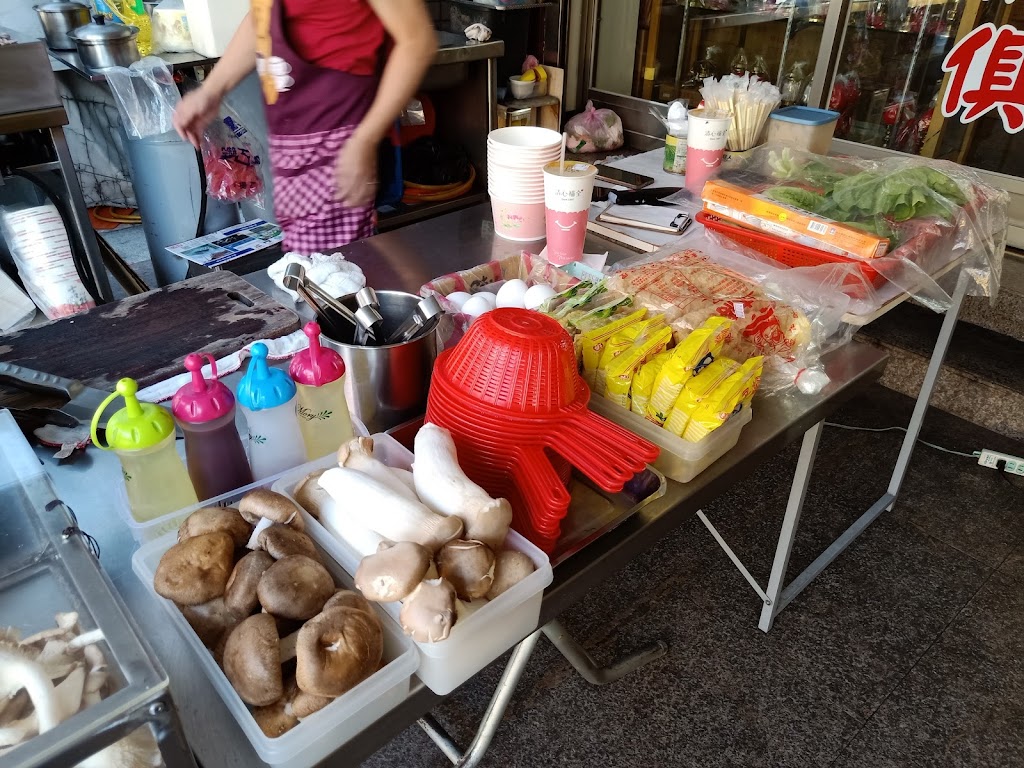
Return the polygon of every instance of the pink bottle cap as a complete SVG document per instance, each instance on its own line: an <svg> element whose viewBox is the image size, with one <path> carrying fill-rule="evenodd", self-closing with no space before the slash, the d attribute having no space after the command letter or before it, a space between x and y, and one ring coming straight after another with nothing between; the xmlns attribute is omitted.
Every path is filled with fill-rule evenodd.
<svg viewBox="0 0 1024 768"><path fill-rule="evenodd" d="M179 389L173 397L171 410L175 418L184 423L202 423L218 419L232 412L235 403L235 399L229 388L219 381L215 359L208 353L193 353L185 356L184 365L191 374L193 380ZM208 360L211 367L212 379L208 380L202 376L203 357Z"/></svg>
<svg viewBox="0 0 1024 768"><path fill-rule="evenodd" d="M321 327L315 322L309 322L302 328L309 340L309 347L294 356L289 367L289 374L296 383L308 386L319 387L337 380L345 374L345 365L341 356L335 351L322 346L320 340Z"/></svg>

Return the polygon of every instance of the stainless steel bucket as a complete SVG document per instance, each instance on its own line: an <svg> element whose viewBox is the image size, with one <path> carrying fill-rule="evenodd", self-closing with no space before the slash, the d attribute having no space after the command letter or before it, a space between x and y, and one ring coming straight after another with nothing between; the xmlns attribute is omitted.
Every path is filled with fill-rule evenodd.
<svg viewBox="0 0 1024 768"><path fill-rule="evenodd" d="M345 391L350 409L367 427L371 433L381 432L425 413L427 397L433 365L439 349L438 332L434 331L409 342L377 347L357 346L353 344L353 328L340 319L336 326L345 329L341 338L325 337L328 346L340 353L346 364ZM397 291L377 290L383 322L383 333L385 338L399 327L404 320L412 314L421 297ZM342 302L354 310L358 308L354 295Z"/></svg>

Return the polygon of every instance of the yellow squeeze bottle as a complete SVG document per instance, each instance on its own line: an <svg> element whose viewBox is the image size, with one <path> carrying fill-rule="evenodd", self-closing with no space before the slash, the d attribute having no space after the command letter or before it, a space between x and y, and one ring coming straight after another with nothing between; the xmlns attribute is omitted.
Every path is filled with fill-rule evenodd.
<svg viewBox="0 0 1024 768"><path fill-rule="evenodd" d="M323 347L320 342L321 327L313 321L304 326L303 331L309 339L309 347L293 357L288 373L296 383L297 391L296 413L308 460L314 460L335 452L355 435L344 391L345 363L337 352Z"/></svg>
<svg viewBox="0 0 1024 768"><path fill-rule="evenodd" d="M198 500L184 463L176 450L174 419L166 409L152 403L140 403L136 396L138 386L135 380L123 377L116 385L116 391L103 401L93 418L91 426L92 441L98 448L114 451L120 460L131 514L136 521L143 522L197 503ZM116 397L123 397L126 406L110 416L106 429L107 444L103 445L98 438L97 429L103 411Z"/></svg>

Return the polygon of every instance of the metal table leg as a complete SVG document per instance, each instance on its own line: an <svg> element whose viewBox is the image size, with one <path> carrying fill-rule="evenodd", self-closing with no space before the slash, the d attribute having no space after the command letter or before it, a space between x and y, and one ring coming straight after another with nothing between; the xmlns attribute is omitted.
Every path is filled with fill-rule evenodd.
<svg viewBox="0 0 1024 768"><path fill-rule="evenodd" d="M83 245L96 287L100 295L96 298L102 302L112 301L113 297L106 271L92 227L87 218L83 219L86 209L85 203L71 156L61 126L49 128L51 139L55 149L68 195L70 213L77 237Z"/></svg>
<svg viewBox="0 0 1024 768"><path fill-rule="evenodd" d="M624 657L607 666L599 666L584 648L573 639L558 620L553 620L540 629L556 648L585 680L594 685L604 685L615 681L649 663L664 656L668 650L668 646L660 640L650 645Z"/></svg>

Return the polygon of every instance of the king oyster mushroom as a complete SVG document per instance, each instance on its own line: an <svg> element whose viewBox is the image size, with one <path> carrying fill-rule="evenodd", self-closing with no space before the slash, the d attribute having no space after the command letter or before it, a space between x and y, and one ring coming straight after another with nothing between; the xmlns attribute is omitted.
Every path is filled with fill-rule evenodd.
<svg viewBox="0 0 1024 768"><path fill-rule="evenodd" d="M454 587L459 598L467 601L484 597L493 583L495 557L491 549L480 541L464 540L457 540L448 543L440 549L437 557L438 571L441 578L447 580Z"/></svg>
<svg viewBox="0 0 1024 768"><path fill-rule="evenodd" d="M515 550L505 550L496 554L495 558L493 582L486 595L487 600L492 600L500 595L524 579L537 569L531 558L523 553Z"/></svg>
<svg viewBox="0 0 1024 768"><path fill-rule="evenodd" d="M238 509L244 519L254 525L258 524L262 518L272 522L288 525L300 531L304 531L304 523L300 510L295 503L283 495L267 489L260 488L249 492L239 502Z"/></svg>
<svg viewBox="0 0 1024 768"><path fill-rule="evenodd" d="M275 523L264 529L258 534L257 541L258 548L266 551L276 560L291 555L303 555L319 561L319 554L311 538L306 534L286 525Z"/></svg>
<svg viewBox="0 0 1024 768"><path fill-rule="evenodd" d="M223 653L223 667L225 674L243 701L254 706L267 706L279 699L284 694L280 653L280 642L274 618L268 614L254 614L243 621L228 634Z"/></svg>
<svg viewBox="0 0 1024 768"><path fill-rule="evenodd" d="M259 605L259 600L257 594L257 586L264 573L276 561L270 554L262 550L257 550L247 554L236 563L227 582L224 595L224 601L227 608L239 615L246 616L254 612Z"/></svg>
<svg viewBox="0 0 1024 768"><path fill-rule="evenodd" d="M231 535L236 547L244 547L251 534L253 526L244 520L236 508L207 507L198 510L189 515L179 528L178 533L178 541L217 531L223 531Z"/></svg>
<svg viewBox="0 0 1024 768"><path fill-rule="evenodd" d="M401 600L411 593L424 578L431 562L430 552L422 545L412 542L404 542L394 543L386 541L380 544L376 553L363 558L360 562L354 577L354 585L369 600L377 602L391 602Z"/></svg>
<svg viewBox="0 0 1024 768"><path fill-rule="evenodd" d="M377 670L383 653L383 633L379 619L372 613L344 608L335 608L319 614L306 623L299 631L296 648L296 679L299 689L306 693L323 697L336 697L342 695Z"/></svg>
<svg viewBox="0 0 1024 768"><path fill-rule="evenodd" d="M303 555L291 555L277 561L265 571L257 586L257 593L260 603L267 612L281 618L301 620L311 618L320 612L326 602L335 592L334 580L328 571L318 562Z"/></svg>
<svg viewBox="0 0 1024 768"><path fill-rule="evenodd" d="M455 589L447 580L440 578L433 580L426 580L420 583L408 598L403 602L399 618L403 630L417 642L437 642L447 639L456 619L456 607L457 597Z"/></svg>
<svg viewBox="0 0 1024 768"><path fill-rule="evenodd" d="M231 535L223 531L217 531L186 539L174 545L162 556L154 576L154 588L158 594L180 605L198 605L223 595L234 564L234 541Z"/></svg>
<svg viewBox="0 0 1024 768"><path fill-rule="evenodd" d="M312 516L319 520L323 509L328 506L333 506L335 503L333 499L319 484L319 479L326 469L307 474L295 487L292 493L297 503Z"/></svg>

